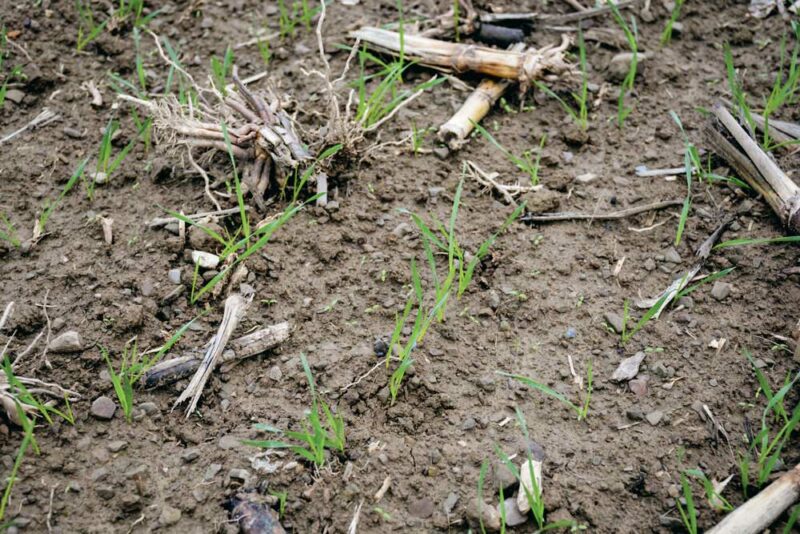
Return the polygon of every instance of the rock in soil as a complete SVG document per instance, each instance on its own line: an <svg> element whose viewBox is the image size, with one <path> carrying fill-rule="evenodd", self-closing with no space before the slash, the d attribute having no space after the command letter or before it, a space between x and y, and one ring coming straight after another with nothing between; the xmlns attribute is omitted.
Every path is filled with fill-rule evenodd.
<svg viewBox="0 0 800 534"><path fill-rule="evenodd" d="M616 382L620 382L633 379L638 373L641 362L643 361L646 355L644 352L640 351L633 356L627 358L622 361L612 375L611 380Z"/></svg>
<svg viewBox="0 0 800 534"><path fill-rule="evenodd" d="M660 423L664 416L663 412L659 410L654 410L646 415L645 417L649 424L656 427Z"/></svg>
<svg viewBox="0 0 800 534"><path fill-rule="evenodd" d="M169 526L177 524L180 520L182 515L180 510L169 505L165 504L162 509L159 519L159 523L164 526Z"/></svg>
<svg viewBox="0 0 800 534"><path fill-rule="evenodd" d="M111 420L115 413L117 407L113 400L105 396L100 396L91 404L91 414L98 419L103 420Z"/></svg>
<svg viewBox="0 0 800 534"><path fill-rule="evenodd" d="M498 505L498 513L500 513L500 506L504 507L506 525L512 527L524 524L527 520L527 514L521 513L517 506L517 498L513 497L508 497L503 503Z"/></svg>
<svg viewBox="0 0 800 534"><path fill-rule="evenodd" d="M71 353L83 351L83 342L79 333L75 331L68 331L59 335L50 342L48 349L50 352L57 353Z"/></svg>
<svg viewBox="0 0 800 534"><path fill-rule="evenodd" d="M628 382L628 387L637 397L642 398L647 395L647 387L649 380L649 375L643 375L639 377Z"/></svg>
<svg viewBox="0 0 800 534"><path fill-rule="evenodd" d="M526 514L530 509L530 502L527 494L534 495L537 491L540 496L543 490L542 462L532 455L530 459L526 459L519 467L520 481L520 488L516 500L516 506L522 514ZM536 487L534 487L534 481L535 479Z"/></svg>
<svg viewBox="0 0 800 534"><path fill-rule="evenodd" d="M715 300L721 301L727 298L730 294L732 290L732 285L729 283L718 281L716 281L713 286L711 291L711 295Z"/></svg>
<svg viewBox="0 0 800 534"><path fill-rule="evenodd" d="M605 312L603 317L607 323L617 334L621 334L623 332L624 326L623 318L617 314L612 312Z"/></svg>
<svg viewBox="0 0 800 534"><path fill-rule="evenodd" d="M501 518L497 508L494 506L489 504L483 503L476 498L476 499L472 506L468 508L467 515L474 525L482 524L487 531L499 531L501 527Z"/></svg>
<svg viewBox="0 0 800 534"><path fill-rule="evenodd" d="M546 188L543 188L537 191L532 191L525 194L520 200L526 202L526 210L533 213L545 213L557 210L560 204L561 194Z"/></svg>
<svg viewBox="0 0 800 534"><path fill-rule="evenodd" d="M410 502L408 507L409 513L414 516L423 519L427 519L433 515L435 507L433 502L430 498L424 497Z"/></svg>

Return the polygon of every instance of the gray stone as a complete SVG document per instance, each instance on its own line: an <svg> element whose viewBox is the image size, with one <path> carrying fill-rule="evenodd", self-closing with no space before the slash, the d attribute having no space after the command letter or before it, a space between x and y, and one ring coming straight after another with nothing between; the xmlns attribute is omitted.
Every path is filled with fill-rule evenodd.
<svg viewBox="0 0 800 534"><path fill-rule="evenodd" d="M634 356L624 359L619 365L612 375L611 380L618 382L634 379L638 373L640 365L646 356L644 352L637 352Z"/></svg>
<svg viewBox="0 0 800 534"><path fill-rule="evenodd" d="M180 284L181 280L181 271L179 268L175 268L168 271L168 277L170 281L171 282L175 284Z"/></svg>
<svg viewBox="0 0 800 534"><path fill-rule="evenodd" d="M152 402L144 402L139 404L139 408L148 416L153 415L159 412L159 409L156 403Z"/></svg>
<svg viewBox="0 0 800 534"><path fill-rule="evenodd" d="M181 518L181 512L180 510L169 505L165 504L162 509L159 519L160 524L165 526L169 526L177 524Z"/></svg>
<svg viewBox="0 0 800 534"><path fill-rule="evenodd" d="M611 312L605 312L603 316L605 320L608 324L616 333L621 334L624 329L624 322L622 317L615 313Z"/></svg>
<svg viewBox="0 0 800 534"><path fill-rule="evenodd" d="M438 146L433 149L433 152L436 157L442 160L444 160L448 158L450 153L449 149L446 147L442 146Z"/></svg>
<svg viewBox="0 0 800 534"><path fill-rule="evenodd" d="M83 342L79 333L75 331L67 331L54 338L50 343L48 349L50 352L59 353L71 353L83 351Z"/></svg>
<svg viewBox="0 0 800 534"><path fill-rule="evenodd" d="M663 412L659 410L654 410L646 415L645 417L649 424L656 427L660 423L664 416Z"/></svg>
<svg viewBox="0 0 800 534"><path fill-rule="evenodd" d="M449 516L452 512L459 500L459 496L456 492L451 492L445 500L442 505L443 510L445 515Z"/></svg>
<svg viewBox="0 0 800 534"><path fill-rule="evenodd" d="M203 477L204 481L209 481L213 479L222 469L222 464L213 463L208 466L205 472Z"/></svg>
<svg viewBox="0 0 800 534"><path fill-rule="evenodd" d="M276 381L276 382L281 380L282 376L282 372L279 366L277 365L273 365L268 372L268 376L271 380Z"/></svg>
<svg viewBox="0 0 800 534"><path fill-rule="evenodd" d="M713 286L711 290L711 295L715 300L721 301L727 298L730 294L732 290L732 285L729 283L718 281L716 281Z"/></svg>
<svg viewBox="0 0 800 534"><path fill-rule="evenodd" d="M682 261L681 257L674 247L670 247L664 251L663 255L666 262L678 264Z"/></svg>
<svg viewBox="0 0 800 534"><path fill-rule="evenodd" d="M631 420L636 421L640 421L644 419L644 414L640 409L636 408L631 408L626 411L626 416Z"/></svg>
<svg viewBox="0 0 800 534"><path fill-rule="evenodd" d="M100 396L92 403L90 411L92 415L98 419L105 420L109 420L113 418L117 407L113 400L105 396Z"/></svg>
<svg viewBox="0 0 800 534"><path fill-rule="evenodd" d="M113 498L115 493L113 488L108 485L100 485L95 489L95 493L103 500L109 500Z"/></svg>
<svg viewBox="0 0 800 534"><path fill-rule="evenodd" d="M199 264L200 268L207 269L215 269L219 264L220 260L219 256L210 253L197 250L193 250L191 253L191 259L194 264Z"/></svg>
<svg viewBox="0 0 800 534"><path fill-rule="evenodd" d="M469 417L463 422L462 426L462 430L467 431L473 430L476 426L476 422L474 418L470 417Z"/></svg>
<svg viewBox="0 0 800 534"><path fill-rule="evenodd" d="M637 397L641 398L647 396L649 377L648 375L643 375L628 382L628 387Z"/></svg>
<svg viewBox="0 0 800 534"><path fill-rule="evenodd" d="M230 485L235 482L241 485L246 486L250 478L250 473L247 469L235 468L230 470L228 474L227 485Z"/></svg>
<svg viewBox="0 0 800 534"><path fill-rule="evenodd" d="M15 89L10 89L6 92L5 99L14 103L15 104L20 104L25 97L25 93L19 90Z"/></svg>
<svg viewBox="0 0 800 534"><path fill-rule="evenodd" d="M423 519L427 519L433 515L435 507L433 501L428 498L422 498L410 502L408 507L409 513L414 516Z"/></svg>
<svg viewBox="0 0 800 534"><path fill-rule="evenodd" d="M498 513L500 513L500 506L504 506L505 510L505 515L506 525L511 527L524 524L527 520L527 515L522 514L518 509L516 497L508 497L503 503L498 505Z"/></svg>
<svg viewBox="0 0 800 534"><path fill-rule="evenodd" d="M110 452L115 453L119 452L123 450L128 447L128 442L121 440L116 440L107 444L107 447Z"/></svg>
<svg viewBox="0 0 800 534"><path fill-rule="evenodd" d="M228 434L220 438L218 444L219 448L225 450L232 449L238 447L241 443L241 438Z"/></svg>
<svg viewBox="0 0 800 534"><path fill-rule="evenodd" d="M181 457L184 462L190 463L196 460L200 455L199 451L194 448L190 448L185 450Z"/></svg>

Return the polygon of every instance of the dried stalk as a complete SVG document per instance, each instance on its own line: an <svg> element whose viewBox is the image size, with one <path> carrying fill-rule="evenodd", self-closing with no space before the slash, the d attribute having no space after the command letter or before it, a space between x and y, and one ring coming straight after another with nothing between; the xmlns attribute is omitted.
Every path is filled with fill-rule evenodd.
<svg viewBox="0 0 800 534"><path fill-rule="evenodd" d="M525 13L513 13L481 14L479 18L481 23L503 23L507 24L520 23L533 23L537 22L545 24L565 24L579 21L610 13L613 9L607 5L584 10L579 12L562 15L545 15L533 12ZM616 7L621 10L625 8L632 7L641 0L623 0L616 3Z"/></svg>
<svg viewBox="0 0 800 534"><path fill-rule="evenodd" d="M231 336L245 313L250 301L237 294L233 294L226 299L225 308L222 321L216 334L213 338L197 371L187 387L177 400L173 408L187 400L191 399L186 412L187 419L195 409L207 381L218 362Z"/></svg>
<svg viewBox="0 0 800 534"><path fill-rule="evenodd" d="M718 103L712 109L717 120L706 129L707 137L712 149L725 159L753 189L764 197L790 233L800 234L800 188L794 183L744 130L725 107Z"/></svg>
<svg viewBox="0 0 800 534"><path fill-rule="evenodd" d="M457 150L462 145L474 128L474 124L479 123L488 113L491 108L505 92L511 84L511 80L499 80L487 78L483 80L455 114L439 128L438 136L441 141L447 143L452 150ZM525 48L524 43L518 43L510 48L511 52L522 52Z"/></svg>
<svg viewBox="0 0 800 534"><path fill-rule="evenodd" d="M277 346L289 337L289 325L286 321L259 330L231 341L230 348L222 353L220 361L224 366L233 365L244 359L260 354ZM147 388L156 387L179 380L189 375L200 367L202 360L200 353L190 353L182 356L161 362L148 370L141 379L141 384Z"/></svg>
<svg viewBox="0 0 800 534"><path fill-rule="evenodd" d="M618 220L649 211L659 210L674 206L682 205L684 200L669 200L641 206L638 206L610 213L602 214L590 214L571 212L561 212L539 215L530 214L523 216L520 220L527 222L545 223L550 222L574 220Z"/></svg>
<svg viewBox="0 0 800 534"><path fill-rule="evenodd" d="M545 47L537 50L530 48L523 52L515 52L479 46L448 42L412 35L404 35L402 50L404 57L428 66L458 72L473 71L504 79L518 80L524 90L534 80L542 78L547 74L559 75L573 72L573 66L565 60L564 53L569 45L569 38L563 35L561 45ZM350 37L364 42L376 49L396 56L400 54L401 46L400 35L396 32L370 27L363 27L355 32L351 32Z"/></svg>
<svg viewBox="0 0 800 534"><path fill-rule="evenodd" d="M800 464L791 469L755 496L729 514L713 528L706 534L755 534L764 531L788 508L800 498Z"/></svg>

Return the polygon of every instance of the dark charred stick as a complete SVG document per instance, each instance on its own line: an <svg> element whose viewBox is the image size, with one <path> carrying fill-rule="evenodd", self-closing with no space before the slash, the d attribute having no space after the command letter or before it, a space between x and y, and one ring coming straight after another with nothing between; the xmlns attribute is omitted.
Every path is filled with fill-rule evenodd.
<svg viewBox="0 0 800 534"><path fill-rule="evenodd" d="M483 23L479 25L476 37L478 41L506 46L523 41L525 37L525 33L522 29Z"/></svg>

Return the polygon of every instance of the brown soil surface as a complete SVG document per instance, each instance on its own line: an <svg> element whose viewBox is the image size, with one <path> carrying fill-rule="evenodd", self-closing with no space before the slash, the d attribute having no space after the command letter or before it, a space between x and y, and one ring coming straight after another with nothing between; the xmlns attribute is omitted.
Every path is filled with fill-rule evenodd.
<svg viewBox="0 0 800 534"><path fill-rule="evenodd" d="M737 460L747 452L745 424L758 425L765 403L744 350L750 350L775 388L799 366L779 337L791 337L797 318L799 252L790 245L732 248L714 252L703 273L733 266L730 295L718 301L707 284L622 344L603 319L607 312L623 315L623 302L656 295L693 262L693 251L728 215L736 218L724 239L780 235L781 224L762 200L727 185L694 182L694 199L681 244L672 255L680 207L618 221L512 225L498 240L463 297L449 301L445 322L432 325L393 406L387 399L388 372L382 366L342 393L343 388L374 368L376 339L389 337L411 287L410 258L425 266L419 233L402 209L447 220L464 158L510 182L525 178L491 144L477 136L454 154L411 153L409 143L381 148L362 161L352 160L335 178L331 209L309 207L296 215L248 265L255 298L237 334L282 321L292 324L291 338L278 348L211 377L196 414L188 418L171 406L188 381L135 394L134 422L127 424L119 410L111 421L98 420L89 412L92 401L104 395L115 399L100 346L117 359L132 336L143 350L158 347L188 320L207 310L172 352L201 347L214 334L222 316L223 297L190 304L187 292L168 304L162 299L176 287L166 273L180 268L182 283L189 286L194 268L177 236L146 224L169 209L193 213L212 209L197 174L140 143L90 202L81 183L58 204L39 243L19 249L0 243L0 312L10 300L18 306L0 341L16 331L8 354L19 354L47 324L41 305L45 299L53 335L76 329L88 348L75 354L48 353L52 369L43 366L40 349L27 354L17 373L70 387L83 395L73 406L76 423L39 424L36 435L41 454L28 451L13 489L6 518L24 532L90 532L131 531L236 532L223 505L234 492L287 492L283 525L292 532L345 532L362 501L358 532L467 531L482 462L492 463L484 492L494 496L503 478L494 448L523 455L528 444L514 418L516 406L525 415L532 439L545 450L544 501L548 521L572 519L592 532L683 531L676 506L682 470L698 467L717 481L735 475L723 495L735 506L744 501ZM728 95L722 44L729 42L752 103L768 94L777 71L780 38L790 25L778 15L759 21L747 17L747 1L686 2L680 18L683 28L667 47L658 43L669 12L656 0L649 18L636 10L643 60L629 103L635 108L621 131L615 123L618 78L610 65L615 43L588 42L589 79L592 85L589 140L576 140L575 127L556 102L537 91L521 106L515 93L483 121L508 150L519 155L547 136L540 173L545 190L530 195L531 204L561 211L603 212L686 196L685 179L637 178L633 168L682 166L684 142L668 111L678 112L690 138L703 148L701 109ZM58 195L72 171L87 156L92 169L103 129L111 117L123 123L114 154L135 135L129 105L117 101L107 82L110 71L132 80L135 54L130 27L114 28L76 54L77 12L71 1L2 2L0 18L15 42L3 69L20 64L29 81L12 86L24 96L0 109L2 135L23 126L46 106L61 115L60 120L0 145L0 208L26 241L45 201ZM165 2L149 28L173 41L196 80L206 79L210 57L250 37L262 25L277 31L277 8L271 1L200 2ZM319 390L344 418L347 442L344 454L331 453L320 471L290 455L268 457L279 470L270 474L262 450L239 444L239 438L267 439L254 423L297 430L311 401L299 355L308 357ZM323 85L302 71L321 67L313 32L299 26L295 38L273 41L268 80L296 102L297 122L308 130L319 128ZM379 130L382 143L406 136L412 126L438 128L467 97L464 91L447 82L419 98ZM473 252L513 210L467 179L457 229L462 247ZM355 8L332 2L324 30L334 72L341 70L347 54L334 48L352 28L396 20L394 2L361 1ZM580 422L565 405L497 374L497 370L527 375L577 400L567 357L581 376L592 362L594 385L588 418ZM622 358L647 351L639 376L650 376L645 395L609 380ZM0 474L9 474L23 433L0 415ZM145 33L141 46L151 88L160 92L168 70ZM480 9L568 12L567 2L478 2ZM265 69L258 50L250 45L234 52L243 77ZM706 404L730 437L715 436L691 406ZM694 484L702 529L720 520ZM114 245L106 246L97 216L113 217ZM539 29L530 38L534 46L558 42L560 33ZM778 150L778 162L796 180L799 159ZM782 454L782 466L793 466L800 458L795 437ZM94 108L83 83L96 83L105 102ZM432 14L434 2L408 2L406 12ZM589 25L618 31L611 17L600 17ZM800 118L797 105L777 114L788 121ZM406 77L410 84L430 76L420 67ZM388 476L390 487L378 504L373 497ZM787 396L787 410L798 403L796 390ZM714 163L715 173L729 174L723 163ZM517 531L534 532L533 518ZM437 148L432 134L422 148ZM99 21L108 16L93 2ZM720 351L708 343L727 339ZM277 199L270 214L287 205Z"/></svg>

